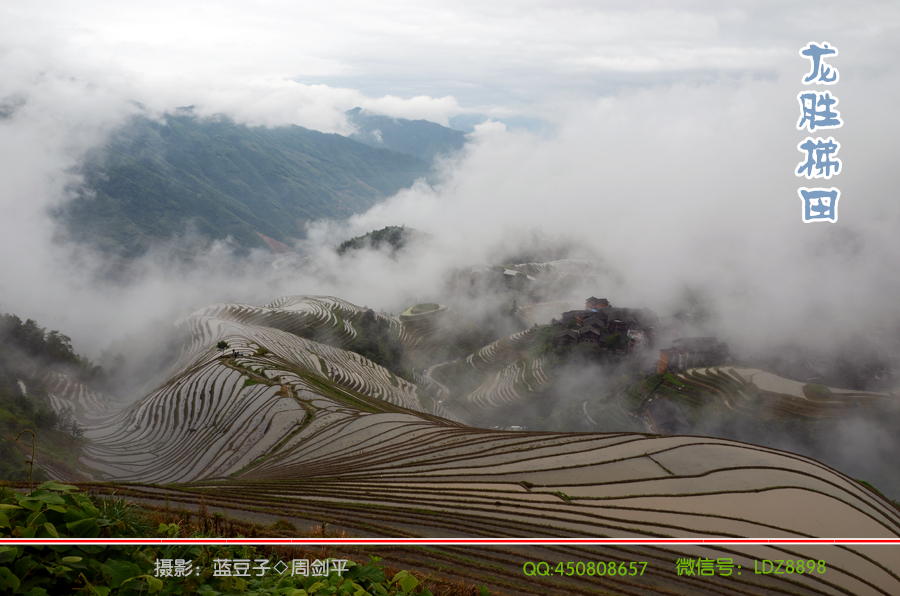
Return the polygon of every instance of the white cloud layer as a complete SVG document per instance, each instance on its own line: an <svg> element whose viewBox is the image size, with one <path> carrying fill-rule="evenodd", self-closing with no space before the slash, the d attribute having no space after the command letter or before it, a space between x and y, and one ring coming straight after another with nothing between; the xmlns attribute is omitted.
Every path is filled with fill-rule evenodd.
<svg viewBox="0 0 900 596"><path fill-rule="evenodd" d="M0 121L0 251L0 307L34 318L92 344L146 320L214 301L237 299L263 302L282 292L333 292L359 303L389 308L437 284L445 267L480 260L499 237L539 226L546 232L583 239L624 275L624 283L614 288L617 304L640 302L663 311L685 283L708 286L726 311L726 326L745 335L820 338L855 324L897 320L898 207L893 179L893 142L900 128L893 101L898 91L898 10L896 3L817 3L813 14L807 5L776 3L500 3L327 3L131 3L41 1L0 8L0 105L12 115ZM73 247L53 244L54 228L45 210L66 200L73 164L136 108L133 101L156 113L192 103L200 114L226 113L247 124L297 124L329 132L350 132L342 112L357 105L386 115L437 121L465 112L538 117L556 124L555 133L544 138L508 131L496 123L480 126L463 154L443 165L442 181L432 188L420 184L343 226L323 225L311 231L310 248L320 239L403 223L436 235L438 247L401 266L368 254L321 275L264 285L256 274L230 269L214 250L201 259L202 268L182 271L158 255L143 262L144 276L127 287L95 288L83 269L72 268ZM834 87L846 125L836 131L845 170L828 184L841 187L840 224L802 225L796 188L810 184L792 174L799 160L796 97L809 64L796 54L809 40L827 40L840 49L841 82ZM94 261L87 252L76 261L89 270Z"/></svg>

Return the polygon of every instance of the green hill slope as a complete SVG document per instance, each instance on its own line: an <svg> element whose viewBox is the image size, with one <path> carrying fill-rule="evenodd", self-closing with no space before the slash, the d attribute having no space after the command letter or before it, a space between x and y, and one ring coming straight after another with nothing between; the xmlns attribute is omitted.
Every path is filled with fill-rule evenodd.
<svg viewBox="0 0 900 596"><path fill-rule="evenodd" d="M359 107L346 112L349 121L357 128L357 132L350 137L367 145L408 154L426 161L432 161L436 156L454 152L462 148L465 143L465 133L442 126L436 123L424 120L411 120L378 115L362 111Z"/></svg>
<svg viewBox="0 0 900 596"><path fill-rule="evenodd" d="M271 128L242 126L225 119L200 120L184 109L179 114L166 116L163 123L138 117L112 136L107 145L90 155L83 169L84 183L75 199L58 212L72 238L105 251L132 257L143 253L153 241L165 240L193 228L204 239L231 239L236 246L244 248L265 246L259 233L286 243L302 236L305 222L321 218L342 218L365 210L428 173L429 165L413 156L370 147L337 134L325 134L296 126Z"/></svg>

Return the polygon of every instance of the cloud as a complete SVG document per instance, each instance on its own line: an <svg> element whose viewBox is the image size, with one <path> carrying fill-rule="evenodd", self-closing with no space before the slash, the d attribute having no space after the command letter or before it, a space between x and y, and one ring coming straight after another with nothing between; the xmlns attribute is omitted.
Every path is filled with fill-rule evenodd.
<svg viewBox="0 0 900 596"><path fill-rule="evenodd" d="M808 184L792 174L802 156L797 150L795 78L793 73L775 81L748 80L704 85L678 85L633 92L583 105L561 124L559 134L549 139L504 130L496 125L479 128L461 157L445 164L444 179L433 188L417 185L353 220L357 229L402 222L441 237L445 249L472 261L501 230L525 230L539 225L547 233L579 238L625 273L626 285L616 289L617 304L640 302L666 313L684 285L707 286L721 306L725 330L737 336L757 335L760 342L786 338L822 339L849 327L875 327L900 315L891 297L900 287L888 262L900 255L896 231L900 213L889 169L882 166L890 132L900 129L887 104L898 82L892 79L846 81L837 92L855 102L844 127L832 133L853 149L845 156L846 172L828 182L842 188L839 225L801 224L797 188ZM856 253L846 253L841 246L842 232L854 238ZM879 114L880 128L874 132L863 114Z"/></svg>
<svg viewBox="0 0 900 596"><path fill-rule="evenodd" d="M668 6L603 3L456 5L385 3L375 7L349 2L323 8L274 2L247 12L240 4L158 3L136 7L107 2L40 2L3 10L0 29L0 104L6 117L1 121L3 254L24 255L0 265L4 307L98 339L147 309L158 313L225 297L261 299L266 292L342 292L351 300L389 306L434 284L446 267L485 259L498 240L539 226L544 232L582 240L624 275L614 289L620 303L638 302L665 312L686 285L709 287L732 334L826 336L853 320L865 325L897 315L886 295L896 294L897 278L887 273L897 254L897 205L890 177L893 140L899 125L890 99L897 93L897 8L880 2L851 7L831 2L812 22L802 6L686 3ZM436 244L399 269L379 255L362 256L326 276L309 275L260 288L257 277L230 279L230 265L215 265L222 248L211 247L205 272L169 272L164 256L149 256L143 280L128 288L96 289L82 279L95 261L70 246L57 246L47 209L66 200L81 156L131 113L155 114L192 104L200 115L224 113L249 124L297 124L329 132L350 132L342 112L357 105L377 113L442 122L459 113L535 115L556 123L555 133L540 138L489 122L477 128L464 152L443 162L437 185L420 184L345 224L319 224L304 247L325 264L332 258L323 248L350 235L401 222L434 234ZM841 81L835 89L847 125L836 131L845 170L831 182L842 189L839 225L801 225L794 168L799 160L796 97L808 65L796 52L811 39L826 39L840 48ZM72 252L79 254L84 270L71 269ZM203 284L183 287L196 274ZM128 313L110 320L109 311Z"/></svg>

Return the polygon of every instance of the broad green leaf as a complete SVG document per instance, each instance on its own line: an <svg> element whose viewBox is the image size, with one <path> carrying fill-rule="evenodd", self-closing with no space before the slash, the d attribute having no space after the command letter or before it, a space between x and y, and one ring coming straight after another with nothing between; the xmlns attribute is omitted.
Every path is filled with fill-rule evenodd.
<svg viewBox="0 0 900 596"><path fill-rule="evenodd" d="M81 551L87 554L97 554L103 551L106 547L101 545L91 544L80 545ZM88 537L97 537L95 536L85 536Z"/></svg>
<svg viewBox="0 0 900 596"><path fill-rule="evenodd" d="M69 508L64 514L64 520L67 522L73 522L84 519L91 518L92 516L85 512L75 508Z"/></svg>
<svg viewBox="0 0 900 596"><path fill-rule="evenodd" d="M47 510L65 514L67 512L67 508L63 506L56 505L52 505L47 507Z"/></svg>
<svg viewBox="0 0 900 596"><path fill-rule="evenodd" d="M345 578L360 581L368 580L373 583L378 583L386 581L386 577L383 571L374 565L357 565L348 569L344 576Z"/></svg>
<svg viewBox="0 0 900 596"><path fill-rule="evenodd" d="M399 581L400 587L405 594L409 594L419 583L417 579L411 575L407 575Z"/></svg>
<svg viewBox="0 0 900 596"><path fill-rule="evenodd" d="M76 486L71 485L61 484L51 480L42 484L38 486L38 490L54 490L66 493L79 490Z"/></svg>
<svg viewBox="0 0 900 596"><path fill-rule="evenodd" d="M111 559L101 566L101 570L110 577L110 584L113 588L117 588L127 581L132 579L141 574L140 568L136 565L127 561L119 561Z"/></svg>
<svg viewBox="0 0 900 596"><path fill-rule="evenodd" d="M47 522L43 524L43 526L51 536L55 538L59 538L59 535L55 527L52 523Z"/></svg>
<svg viewBox="0 0 900 596"><path fill-rule="evenodd" d="M56 493L38 490L32 493L29 497L31 499L35 499L43 503L50 505L65 505L64 499Z"/></svg>
<svg viewBox="0 0 900 596"><path fill-rule="evenodd" d="M0 504L0 510L13 509L21 509L22 507L18 505L9 504L3 503L5 504Z"/></svg>
<svg viewBox="0 0 900 596"><path fill-rule="evenodd" d="M13 561L15 557L17 549L11 546L0 546L0 564L7 563Z"/></svg>
<svg viewBox="0 0 900 596"><path fill-rule="evenodd" d="M82 557L78 556L68 556L61 558L61 562L64 563L76 563L82 560Z"/></svg>
<svg viewBox="0 0 900 596"><path fill-rule="evenodd" d="M90 593L94 596L108 596L112 590L108 587L102 586L95 586L89 584L90 589Z"/></svg>
<svg viewBox="0 0 900 596"><path fill-rule="evenodd" d="M7 515L1 512L0 513L0 527L6 527L10 528L12 527L9 519Z"/></svg>
<svg viewBox="0 0 900 596"><path fill-rule="evenodd" d="M402 579L408 575L409 575L408 571L404 570L401 570L392 578L390 583L395 583Z"/></svg>
<svg viewBox="0 0 900 596"><path fill-rule="evenodd" d="M66 526L70 533L75 537L95 538L95 537L99 536L99 527L95 520L91 518L81 520L67 523Z"/></svg>
<svg viewBox="0 0 900 596"><path fill-rule="evenodd" d="M147 579L149 588L148 589L149 593L154 593L160 591L163 586L163 581L155 577L148 575L144 576Z"/></svg>
<svg viewBox="0 0 900 596"><path fill-rule="evenodd" d="M100 516L100 511L96 508L90 498L83 494L79 493L74 493L69 495L68 495L81 509L90 515L96 517Z"/></svg>
<svg viewBox="0 0 900 596"><path fill-rule="evenodd" d="M45 504L40 501L35 499L26 498L19 501L19 505L24 508L32 511L36 511L40 509Z"/></svg>
<svg viewBox="0 0 900 596"><path fill-rule="evenodd" d="M11 588L10 592L16 590L20 587L20 580L11 570L6 567L0 567L0 588Z"/></svg>
<svg viewBox="0 0 900 596"><path fill-rule="evenodd" d="M26 521L26 525L40 525L46 522L46 518L41 511L36 511L29 515Z"/></svg>
<svg viewBox="0 0 900 596"><path fill-rule="evenodd" d="M17 577L25 577L33 572L38 565L38 564L30 554L24 554L24 547L19 547L23 549L23 553L18 556L12 564L13 571Z"/></svg>

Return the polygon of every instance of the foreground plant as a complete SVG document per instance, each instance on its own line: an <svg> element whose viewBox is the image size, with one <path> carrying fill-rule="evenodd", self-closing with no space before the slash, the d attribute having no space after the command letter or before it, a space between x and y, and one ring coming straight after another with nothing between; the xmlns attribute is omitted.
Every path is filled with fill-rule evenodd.
<svg viewBox="0 0 900 596"><path fill-rule="evenodd" d="M367 566L347 560L343 574L332 573L326 577L285 576L274 573L259 577L215 576L213 569L215 560L232 559L277 562L251 547L208 547L175 545L146 547L107 545L26 545L20 546L0 546L0 592L33 596L80 593L98 596L142 594L175 595L201 594L205 596L239 593L250 595L316 596L321 595L354 596L432 596L409 571L399 571L389 581L375 556ZM73 486L46 481L28 495L0 487L0 535L5 538L107 538L143 536L147 534L148 518L142 517L137 506L123 499L104 498L96 502ZM178 561L189 570L180 577L159 577L159 560ZM158 535L176 537L180 528L174 524L159 524Z"/></svg>

